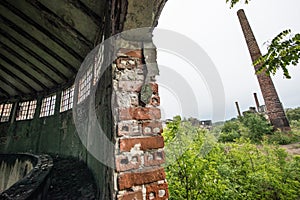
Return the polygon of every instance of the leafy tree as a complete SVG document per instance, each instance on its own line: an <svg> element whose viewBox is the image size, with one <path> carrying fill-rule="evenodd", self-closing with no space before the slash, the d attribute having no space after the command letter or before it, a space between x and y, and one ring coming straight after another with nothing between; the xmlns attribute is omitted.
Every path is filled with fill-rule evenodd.
<svg viewBox="0 0 300 200"><path fill-rule="evenodd" d="M286 30L280 33L273 39L268 47L268 52L264 55L257 59L253 64L256 65L260 65L259 70L258 68L258 73L260 73L265 70L265 72L269 75L270 73L275 74L277 70L278 69L282 69L285 77L287 78L291 78L291 77L288 71L287 66L294 65L294 66L298 65L300 56L300 34L292 35L291 34L291 30Z"/></svg>
<svg viewBox="0 0 300 200"><path fill-rule="evenodd" d="M230 8L233 8L234 6L235 5L242 0L225 0L227 1L225 2L230 4ZM250 0L243 0L245 4L248 4Z"/></svg>
<svg viewBox="0 0 300 200"><path fill-rule="evenodd" d="M291 34L291 30L288 29L283 31L276 36L271 42L268 47L268 52L260 57L255 61L254 60L253 65L259 65L258 73L264 72L269 75L271 74L275 74L278 69L282 69L285 77L287 78L291 78L287 68L288 66L292 65L296 66L299 62L300 56L300 34L298 33L294 35ZM242 0L226 0L226 3L229 3L231 8L236 4ZM248 4L250 0L244 0L244 3Z"/></svg>

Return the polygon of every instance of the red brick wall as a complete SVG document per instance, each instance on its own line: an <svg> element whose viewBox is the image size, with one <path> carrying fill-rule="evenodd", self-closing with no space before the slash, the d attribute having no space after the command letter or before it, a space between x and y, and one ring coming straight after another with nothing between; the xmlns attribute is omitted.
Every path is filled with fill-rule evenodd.
<svg viewBox="0 0 300 200"><path fill-rule="evenodd" d="M162 131L162 125L160 120L161 116L160 110L158 107L160 103L158 88L154 78L148 79L151 82L146 82L146 73L145 56L142 48L134 48L130 49L119 49L117 54L118 56L114 64L114 76L115 110L117 114L116 121L116 154L115 161L116 163L115 176L117 195L117 200L130 200L155 199L159 200L168 199L168 187L165 178L165 172L161 165L165 162L164 145L164 141L161 135ZM141 91L144 84L148 84L151 89L151 93L148 102L141 102Z"/></svg>

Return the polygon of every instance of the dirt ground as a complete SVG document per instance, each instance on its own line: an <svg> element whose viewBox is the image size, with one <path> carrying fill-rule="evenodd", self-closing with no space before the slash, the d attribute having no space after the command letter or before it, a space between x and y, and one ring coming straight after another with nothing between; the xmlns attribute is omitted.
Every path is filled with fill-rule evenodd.
<svg viewBox="0 0 300 200"><path fill-rule="evenodd" d="M287 150L287 152L293 155L300 155L300 142L296 143L287 145L281 145L281 147Z"/></svg>

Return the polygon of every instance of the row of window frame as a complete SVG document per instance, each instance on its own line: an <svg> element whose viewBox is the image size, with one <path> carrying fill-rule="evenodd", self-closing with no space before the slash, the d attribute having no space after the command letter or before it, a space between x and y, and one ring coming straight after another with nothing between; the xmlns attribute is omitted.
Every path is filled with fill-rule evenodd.
<svg viewBox="0 0 300 200"><path fill-rule="evenodd" d="M36 99L33 100L17 102L17 107L16 111L14 111L13 112L14 107L14 103L4 103L0 104L0 122L9 122L11 115L15 112L16 114L15 118L14 116L15 121L21 121L34 119L37 109L37 104L38 104ZM56 101L57 101L56 97L56 93L43 97L40 107L39 119L40 118L46 117L54 115L55 111ZM60 107L60 113L64 112L73 108L74 96L74 85L66 89L61 92Z"/></svg>
<svg viewBox="0 0 300 200"><path fill-rule="evenodd" d="M95 56L95 65L90 66L79 80L77 102L78 105L85 100L90 95L91 87L96 85L100 77L100 67L103 62L103 56L99 56ZM26 101L18 102L18 105L15 118L16 121L20 121L33 119L35 117L35 113L37 109L37 100ZM41 107L39 115L39 119L40 118L46 117L54 115L55 111L56 97L56 93L50 95L43 98L40 107ZM61 92L60 109L60 113L64 112L73 108L75 87L74 84L72 86L66 89ZM0 106L0 123L9 121L12 114L13 107L14 107L13 103L2 103ZM103 47L99 47L97 55L103 54ZM24 109L25 106L28 109Z"/></svg>

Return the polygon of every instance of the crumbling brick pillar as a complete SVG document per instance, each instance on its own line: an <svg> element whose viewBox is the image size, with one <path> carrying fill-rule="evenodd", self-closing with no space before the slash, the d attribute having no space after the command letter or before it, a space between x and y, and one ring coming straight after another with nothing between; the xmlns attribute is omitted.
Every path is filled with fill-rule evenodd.
<svg viewBox="0 0 300 200"><path fill-rule="evenodd" d="M124 45L127 41L123 41L122 48L117 49L117 58L113 65L114 108L116 115L115 119L116 125L116 138L115 161L116 165L115 174L115 183L116 196L118 200L161 200L168 199L168 187L165 178L164 168L161 165L165 162L164 147L164 141L161 135L162 131L161 114L159 107L160 102L157 83L155 81L155 76L150 75L151 67L157 67L156 62L156 48L147 49L145 46L149 45L155 47L151 42L147 44L144 42L128 42L128 44Z"/></svg>
<svg viewBox="0 0 300 200"><path fill-rule="evenodd" d="M290 129L289 123L287 119L282 105L280 101L274 85L271 78L263 72L258 74L257 73L257 77L261 90L265 103L267 111L267 114L271 123L274 127L279 129L283 131L289 131ZM261 53L249 23L243 10L241 8L237 13L246 41L251 58L253 62L258 59L261 55ZM261 66L257 65L254 70L256 70Z"/></svg>

